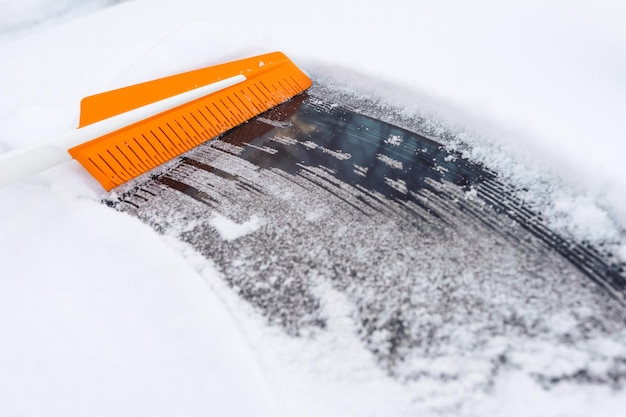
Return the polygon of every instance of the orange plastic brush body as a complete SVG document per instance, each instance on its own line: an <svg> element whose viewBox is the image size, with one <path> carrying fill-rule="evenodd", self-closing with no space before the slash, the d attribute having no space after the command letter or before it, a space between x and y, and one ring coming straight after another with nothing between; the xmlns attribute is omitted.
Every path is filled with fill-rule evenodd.
<svg viewBox="0 0 626 417"><path fill-rule="evenodd" d="M142 174L206 141L211 139L236 126L241 124L302 92L311 86L311 80L281 52L267 54L179 74L87 97L81 103L80 128L85 126L186 91L242 74L246 77L245 81L133 124L124 128L67 150L107 191Z"/></svg>

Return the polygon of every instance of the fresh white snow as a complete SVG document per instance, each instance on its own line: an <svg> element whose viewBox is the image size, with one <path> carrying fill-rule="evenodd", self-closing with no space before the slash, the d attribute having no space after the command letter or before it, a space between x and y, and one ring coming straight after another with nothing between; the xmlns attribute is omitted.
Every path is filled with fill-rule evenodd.
<svg viewBox="0 0 626 417"><path fill-rule="evenodd" d="M622 120L626 110L626 5L620 1L488 1L317 1L301 4L286 0L228 2L136 0L94 11L115 1L0 0L0 152L36 144L77 125L79 100L86 95L132 83L273 50L282 50L304 69L347 90L401 106L409 114L425 115L456 131L464 143L447 144L468 150L466 155L500 172L507 180L527 190L521 197L545 214L553 227L576 238L608 243L626 263L626 125ZM139 221L109 209L98 201L107 194L73 161L0 190L0 410L7 415L207 415L269 415L306 408L301 415L401 415L410 408L405 391L416 388L387 381L351 333L349 321L329 323L344 340L312 335L310 340L293 340L273 332L237 303L236 294L219 282L219 272L175 239L163 238ZM487 398L477 398L474 415L613 415L626 406L623 397L602 388L566 386L548 394L514 372ZM214 224L226 239L235 239L263 226L259 218L240 225L215 217ZM350 316L339 295L319 283L340 316ZM264 339L282 347L278 353L262 348ZM304 362L320 372L300 368Z"/></svg>
<svg viewBox="0 0 626 417"><path fill-rule="evenodd" d="M263 223L263 220L257 216L253 216L248 220L243 223L239 224L218 213L216 213L209 223L218 231L222 239L229 240L234 240L247 235L253 233L261 227Z"/></svg>

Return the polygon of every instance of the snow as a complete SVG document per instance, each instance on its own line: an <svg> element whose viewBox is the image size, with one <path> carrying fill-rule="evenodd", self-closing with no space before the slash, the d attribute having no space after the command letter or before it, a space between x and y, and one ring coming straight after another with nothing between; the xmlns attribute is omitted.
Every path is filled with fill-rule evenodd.
<svg viewBox="0 0 626 417"><path fill-rule="evenodd" d="M618 258L623 262L626 263L626 244L623 244L618 248L617 253Z"/></svg>
<svg viewBox="0 0 626 417"><path fill-rule="evenodd" d="M523 197L544 213L553 227L580 240L612 244L618 257L626 263L626 140L626 80L623 76L626 65L626 5L620 1L449 1L434 2L314 1L299 10L288 0L226 2L135 0L94 11L117 1L0 0L0 152L34 144L77 125L79 100L86 95L132 83L273 50L282 50L305 70L346 90L400 106L409 114L421 114L456 132L459 141L446 144L467 151L467 156L485 164L525 191ZM0 191L0 390L0 410L7 415L206 415L279 415L281 410L302 411L301 415L403 415L412 408L405 392L417 389L432 401L423 412L449 405L462 388L452 385L442 394L427 380L408 385L387 381L354 336L345 302L321 279L318 286L338 320L328 323L343 339L321 334L302 340L275 334L237 302L236 295L221 282L218 270L173 238L160 236L146 225L99 203L106 193L73 161ZM509 370L489 398L479 397L463 415L615 415L624 405L623 393L600 387L562 386L547 393L521 373ZM568 361L586 361L569 352L553 352L540 345L537 356L564 360L547 364L535 357L515 357L517 366L544 366L556 375L567 371ZM263 226L262 219L252 218L242 225L218 216L210 221L225 240L241 238ZM604 340L589 340L589 350L604 355L625 350ZM428 365L439 372L458 365L443 358ZM272 353L265 344L282 348Z"/></svg>
<svg viewBox="0 0 626 417"><path fill-rule="evenodd" d="M73 0L59 0L55 1L45 0L30 0L26 1L16 0L2 0L0 3L2 13L0 15L0 38L8 39L12 39L17 37L32 30L39 30L50 26L94 11L104 7L124 1L125 0L84 0L80 2Z"/></svg>
<svg viewBox="0 0 626 417"><path fill-rule="evenodd" d="M228 218L218 213L211 219L210 223L218 232L223 239L231 241L255 232L262 226L263 220L257 216L253 216L248 220L240 224L239 224Z"/></svg>
<svg viewBox="0 0 626 417"><path fill-rule="evenodd" d="M192 267L162 239L155 239L153 231L132 217L118 215L97 201L95 193L88 193L76 172L55 169L43 179L3 192L0 215L4 220L1 241L2 246L0 312L0 326L3 336L0 365L0 407L6 415L128 415L206 415L206 403L221 415L274 415L274 407L263 377L246 341L238 331L236 323Z"/></svg>

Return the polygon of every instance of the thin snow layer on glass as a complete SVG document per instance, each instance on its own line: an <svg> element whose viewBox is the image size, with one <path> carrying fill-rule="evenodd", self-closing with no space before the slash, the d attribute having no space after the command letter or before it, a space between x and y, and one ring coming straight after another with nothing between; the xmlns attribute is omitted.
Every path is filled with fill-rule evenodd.
<svg viewBox="0 0 626 417"><path fill-rule="evenodd" d="M520 387L534 398L557 395L574 405L579 392L576 387L622 393L626 379L626 341L623 268L598 251L561 238L546 228L539 217L522 206L494 174L422 136L358 114L315 97L302 96L196 149L151 180L128 185L108 204L138 217L162 233L173 235L207 260L196 262L199 270L213 264L221 273L224 297L235 296L265 321L266 336L260 337L256 326L246 328L262 362L297 342L318 347L326 367L318 368L291 351L287 356L296 362L267 372L271 375L299 368L307 380L324 381L320 374L330 373L329 382L363 386L362 375L351 371L337 348L358 341L351 351L357 356L365 350L379 371L376 381L392 381L400 390L402 400L392 406L397 415L468 415L488 411L497 416L499 403L512 407L506 396ZM320 401L337 415L346 411L339 403L357 407L364 395L342 389L340 401L328 392ZM291 393L309 402L308 391L324 391L318 387ZM276 385L293 383L296 379L273 377ZM278 328L284 337L268 337ZM290 391L284 385L274 391Z"/></svg>

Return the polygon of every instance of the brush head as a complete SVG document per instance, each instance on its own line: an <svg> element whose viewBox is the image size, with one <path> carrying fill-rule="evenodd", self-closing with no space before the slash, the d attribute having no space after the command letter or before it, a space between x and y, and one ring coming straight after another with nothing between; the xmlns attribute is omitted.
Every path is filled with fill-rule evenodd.
<svg viewBox="0 0 626 417"><path fill-rule="evenodd" d="M171 76L87 97L81 101L80 128L84 127L186 92L204 86L243 74L246 80L142 120L69 149L68 151L107 191L147 172L156 167L284 102L301 93L312 85L311 80L288 58L280 52L274 52Z"/></svg>

